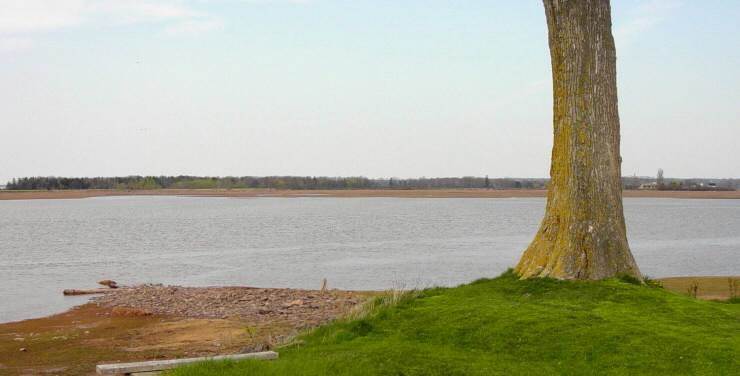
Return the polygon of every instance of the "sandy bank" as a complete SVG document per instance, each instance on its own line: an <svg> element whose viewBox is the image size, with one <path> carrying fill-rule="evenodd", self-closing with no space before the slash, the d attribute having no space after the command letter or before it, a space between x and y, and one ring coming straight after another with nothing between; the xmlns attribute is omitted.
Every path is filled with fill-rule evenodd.
<svg viewBox="0 0 740 376"><path fill-rule="evenodd" d="M370 190L280 190L258 189L160 189L158 190L78 190L42 191L0 191L0 200L55 199L68 199L111 196L185 196L208 197L388 197L411 198L504 198L527 197L545 197L546 190L497 190L475 189L440 189L418 190L392 190L388 189ZM630 190L624 192L624 197L636 197L718 199L740 199L740 191L644 191Z"/></svg>

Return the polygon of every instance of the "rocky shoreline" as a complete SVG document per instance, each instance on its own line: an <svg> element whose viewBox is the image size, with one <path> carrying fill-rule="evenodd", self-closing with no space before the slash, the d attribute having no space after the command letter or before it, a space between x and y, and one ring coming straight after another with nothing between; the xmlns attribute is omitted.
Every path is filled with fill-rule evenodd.
<svg viewBox="0 0 740 376"><path fill-rule="evenodd" d="M232 318L252 322L256 324L268 322L286 322L296 329L300 329L320 325L336 318L346 313L363 300L362 293L336 290L310 290L275 288L231 287L192 287L153 285L142 285L119 289L113 293L92 297L91 302L103 308L111 308L123 315L159 315L207 319L223 319Z"/></svg>

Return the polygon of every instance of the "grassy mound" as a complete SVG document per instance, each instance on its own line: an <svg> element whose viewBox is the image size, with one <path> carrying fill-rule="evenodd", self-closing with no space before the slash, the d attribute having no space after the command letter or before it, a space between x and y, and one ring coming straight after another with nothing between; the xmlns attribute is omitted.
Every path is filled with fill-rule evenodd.
<svg viewBox="0 0 740 376"><path fill-rule="evenodd" d="M521 281L509 271L498 278L478 281L455 288L436 288L423 291L394 305L376 307L364 318L339 322L317 329L301 338L302 344L280 349L280 359L275 361L211 362L174 370L176 376L205 375L454 375L651 374L677 375L682 374L732 374L740 368L740 305L701 301L662 290L615 280L596 282L577 282L542 279Z"/></svg>

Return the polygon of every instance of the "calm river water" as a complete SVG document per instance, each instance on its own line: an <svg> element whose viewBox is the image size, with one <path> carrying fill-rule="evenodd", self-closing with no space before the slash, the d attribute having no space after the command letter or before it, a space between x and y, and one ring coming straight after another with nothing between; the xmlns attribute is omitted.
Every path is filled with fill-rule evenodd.
<svg viewBox="0 0 740 376"><path fill-rule="evenodd" d="M242 285L272 287L319 288L321 279L327 277L330 287L349 289L383 289L393 287L424 287L432 285L453 285L496 275L514 264L533 236L544 210L545 199L333 198L233 198L139 197L135 196L61 200L0 201L0 323L55 313L87 300L83 298L64 298L61 289L95 287L96 280L112 279L124 284L151 283L194 285ZM633 199L624 200L631 248L643 272L654 277L684 275L727 275L740 273L740 200Z"/></svg>

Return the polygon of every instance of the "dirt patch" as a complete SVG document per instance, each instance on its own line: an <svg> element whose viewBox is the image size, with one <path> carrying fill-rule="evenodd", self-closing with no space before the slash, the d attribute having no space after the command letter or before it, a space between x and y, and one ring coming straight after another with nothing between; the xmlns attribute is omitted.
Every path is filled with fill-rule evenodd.
<svg viewBox="0 0 740 376"><path fill-rule="evenodd" d="M700 277L675 277L661 278L659 280L666 289L679 293L693 296L694 286L696 289L696 297L700 299L709 300L726 300L734 296L737 297L740 292L740 276L729 276L719 277L715 276L709 277Z"/></svg>
<svg viewBox="0 0 740 376"><path fill-rule="evenodd" d="M93 305L85 305L61 314L48 317L0 325L0 363L5 367L0 374L7 375L34 375L39 374L80 375L93 374L95 364L99 361L124 361L142 359L122 351L133 331L146 329L159 324L168 318L143 317L112 317L109 309L103 309ZM161 355L150 351L145 357L156 357Z"/></svg>
<svg viewBox="0 0 740 376"><path fill-rule="evenodd" d="M111 310L111 315L114 317L134 317L149 316L153 313L140 309L121 307L116 307Z"/></svg>

